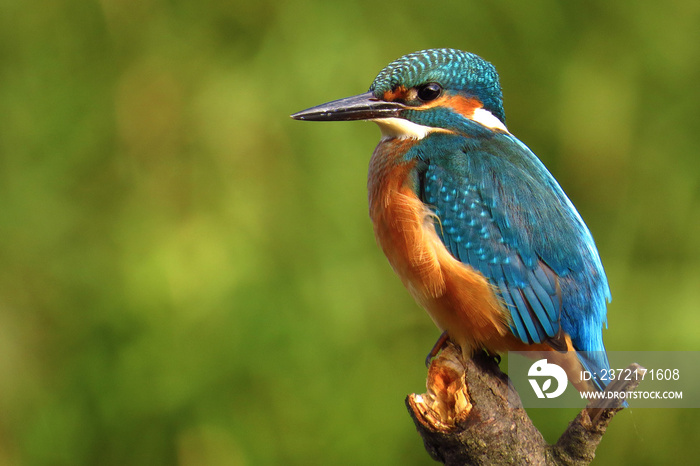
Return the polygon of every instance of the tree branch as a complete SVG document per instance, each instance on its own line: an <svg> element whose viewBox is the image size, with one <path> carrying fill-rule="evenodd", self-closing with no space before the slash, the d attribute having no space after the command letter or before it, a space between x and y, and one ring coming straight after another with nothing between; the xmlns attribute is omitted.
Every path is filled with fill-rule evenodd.
<svg viewBox="0 0 700 466"><path fill-rule="evenodd" d="M548 465L587 465L594 459L596 449L614 415L622 409L622 400L594 400L572 421L555 445L549 445L528 417L513 386L492 358L482 353L467 361L463 360L460 349L449 342L428 368L427 393L410 395L405 399L408 409L424 442L426 449L432 458L447 465L496 465L519 464ZM628 368L639 374L636 381L613 381L605 391L629 392L635 390L645 369L633 363Z"/></svg>

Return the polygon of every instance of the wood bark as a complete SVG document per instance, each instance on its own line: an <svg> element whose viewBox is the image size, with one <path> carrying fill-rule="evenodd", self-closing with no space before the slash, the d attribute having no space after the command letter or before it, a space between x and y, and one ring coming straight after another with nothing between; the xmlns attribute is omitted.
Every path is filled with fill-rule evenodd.
<svg viewBox="0 0 700 466"><path fill-rule="evenodd" d="M432 360L428 372L426 393L409 395L406 399L408 410L424 442L425 448L433 459L448 465L588 465L594 458L596 449L614 415L623 408L621 399L591 401L569 425L555 445L548 444L528 416L509 378L501 372L494 358L482 353L464 362L460 349L448 343L436 358ZM607 386L606 391L628 392L636 389L640 381L614 381ZM634 379L640 380L645 370L636 363L628 367L640 376Z"/></svg>

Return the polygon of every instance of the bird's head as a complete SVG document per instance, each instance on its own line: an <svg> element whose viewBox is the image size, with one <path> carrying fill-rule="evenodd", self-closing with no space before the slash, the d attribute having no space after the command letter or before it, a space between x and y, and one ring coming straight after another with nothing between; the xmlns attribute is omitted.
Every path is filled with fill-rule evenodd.
<svg viewBox="0 0 700 466"><path fill-rule="evenodd" d="M501 89L497 72L492 65L474 54L453 49L430 49L409 54L397 59L384 68L375 79L367 93L327 103L293 114L292 118L300 120L321 121L370 120L379 124L385 136L410 137L421 138L434 131L465 133L482 132L486 129L493 131L506 131Z"/></svg>

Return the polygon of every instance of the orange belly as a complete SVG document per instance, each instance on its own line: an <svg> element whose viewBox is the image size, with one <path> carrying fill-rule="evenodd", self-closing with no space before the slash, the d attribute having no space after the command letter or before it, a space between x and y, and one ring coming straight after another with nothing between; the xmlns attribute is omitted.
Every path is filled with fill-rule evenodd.
<svg viewBox="0 0 700 466"><path fill-rule="evenodd" d="M377 147L370 163L369 191L370 195L370 215L374 226L375 236L393 268L416 301L422 305L440 329L446 331L452 340L460 346L465 354L470 356L473 351L482 347L494 352L504 351L516 342L509 329L509 318L497 294L486 278L469 266L454 258L441 241L435 229L435 217L415 194L412 177L412 172L415 162L394 163L391 154L403 154L412 141L395 139L384 142Z"/></svg>

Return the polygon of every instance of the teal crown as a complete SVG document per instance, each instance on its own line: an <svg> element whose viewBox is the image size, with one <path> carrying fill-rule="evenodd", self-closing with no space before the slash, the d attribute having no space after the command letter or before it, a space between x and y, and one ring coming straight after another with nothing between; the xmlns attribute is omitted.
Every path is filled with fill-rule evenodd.
<svg viewBox="0 0 700 466"><path fill-rule="evenodd" d="M477 97L483 104L485 108L505 124L505 117L502 100L502 94L497 71L493 65L474 54L454 49L429 49L408 54L392 62L379 73L369 89L377 97L381 98L386 91L394 90L399 86L403 86L409 89L413 87L431 82L438 82L445 90Z"/></svg>

